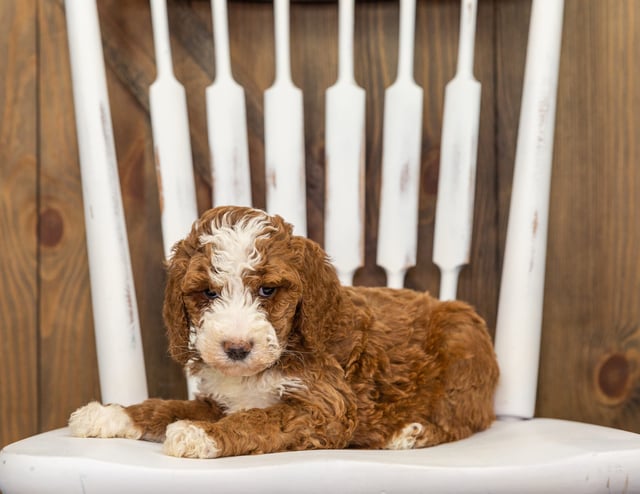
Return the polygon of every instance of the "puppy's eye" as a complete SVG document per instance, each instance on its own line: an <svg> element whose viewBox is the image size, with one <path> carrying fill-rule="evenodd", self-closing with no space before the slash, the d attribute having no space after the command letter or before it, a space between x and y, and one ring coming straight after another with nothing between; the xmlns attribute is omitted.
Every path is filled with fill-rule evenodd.
<svg viewBox="0 0 640 494"><path fill-rule="evenodd" d="M208 299L212 300L216 299L220 296L218 292L210 289L208 289L203 292L203 293Z"/></svg>
<svg viewBox="0 0 640 494"><path fill-rule="evenodd" d="M268 298L272 296L276 292L277 288L275 287L261 286L258 292L259 296L263 297L264 298Z"/></svg>

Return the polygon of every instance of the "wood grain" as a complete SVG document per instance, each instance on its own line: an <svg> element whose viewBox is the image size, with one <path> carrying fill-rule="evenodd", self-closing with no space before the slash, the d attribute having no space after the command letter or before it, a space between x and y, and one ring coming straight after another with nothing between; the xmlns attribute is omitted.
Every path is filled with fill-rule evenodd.
<svg viewBox="0 0 640 494"><path fill-rule="evenodd" d="M637 110L640 106L640 70L636 67L640 56L640 4L636 2L591 1L587 3L569 2L565 16L564 52L561 66L554 174L553 179L544 332L538 407L540 414L608 424L630 430L640 431L640 284L640 202L637 195L640 190L640 129Z"/></svg>
<svg viewBox="0 0 640 494"><path fill-rule="evenodd" d="M65 16L61 3L40 0L38 21L39 39L39 77L47 84L39 84L39 184L40 248L39 271L40 281L39 314L39 338L42 351L39 357L39 399L38 408L41 419L41 427L45 430L65 424L69 413L89 399L100 399L99 390L89 284L82 199L69 64Z"/></svg>
<svg viewBox="0 0 640 494"><path fill-rule="evenodd" d="M150 396L163 397L186 396L185 381L181 369L171 361L168 355L161 313L161 307L164 291L164 255L162 247L159 203L148 109L148 87L155 78L155 68L150 26L150 15L147 2L134 2L129 9L117 8L118 2L103 2L98 6L103 37L110 49L105 54L108 87L112 113L122 195L138 305Z"/></svg>
<svg viewBox="0 0 640 494"><path fill-rule="evenodd" d="M537 415L576 419L640 431L640 288L638 191L640 187L640 122L634 109L640 108L640 3L633 0L566 0L565 29L559 91L539 393ZM0 79L0 166L2 238L0 316L3 357L0 369L0 445L40 430L61 426L75 407L99 396L75 130L62 0L29 0L0 3L0 36L8 48L0 53L0 66L7 67ZM148 87L156 77L149 7L147 0L98 0L121 181L151 395L182 398L186 392L180 369L168 359L160 312L164 282L159 213L148 110ZM474 75L483 84L474 233L470 265L461 272L460 296L474 304L494 328L509 204L531 0L487 0L479 3ZM415 79L424 89L424 103L418 264L407 276L407 286L437 291L439 276L431 261L444 86L455 72L460 2L449 0L420 0L417 5ZM337 3L294 2L291 9L293 81L304 90L310 236L321 243L324 238L324 92L337 75ZM355 80L366 89L366 266L355 275L357 284L384 284L384 273L375 266L384 89L395 79L398 21L398 2L356 2L355 49ZM254 205L264 207L263 91L274 82L273 15L271 2L230 2L229 31L233 74L246 91ZM168 1L175 73L187 90L199 210L210 208L211 186L203 92L215 75L209 2Z"/></svg>
<svg viewBox="0 0 640 494"><path fill-rule="evenodd" d="M0 65L3 69L0 76L0 188L0 273L2 281L2 295L0 299L0 337L2 352L0 362L0 446L38 431L38 393L37 274L37 206L36 57L36 3L32 0L2 4L0 19Z"/></svg>
<svg viewBox="0 0 640 494"><path fill-rule="evenodd" d="M459 6L452 2L428 2L418 4L416 42L418 47L416 65L416 81L425 89L425 103L423 123L422 174L420 209L418 266L409 272L406 285L438 294L439 273L432 261L434 220L440 157L440 145L445 85L454 76L457 60L459 17ZM482 84L482 95L477 168L474 231L470 264L461 271L459 287L459 297L472 303L487 320L490 328L494 327L498 284L496 218L496 166L494 140L494 72L493 5L480 2L478 14L475 55L475 76Z"/></svg>

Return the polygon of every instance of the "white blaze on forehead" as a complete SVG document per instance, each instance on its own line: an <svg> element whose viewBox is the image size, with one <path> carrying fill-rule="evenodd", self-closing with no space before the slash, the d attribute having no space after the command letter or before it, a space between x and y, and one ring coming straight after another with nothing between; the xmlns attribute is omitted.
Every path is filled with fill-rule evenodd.
<svg viewBox="0 0 640 494"><path fill-rule="evenodd" d="M229 221L228 215L223 215L219 221L213 221L211 225L212 233L199 236L201 245L213 244L211 280L216 284L223 286L233 279L241 279L243 273L247 271L254 271L261 259L260 254L256 247L257 240L265 237L275 229L270 224L269 216L265 215L251 216L233 223Z"/></svg>

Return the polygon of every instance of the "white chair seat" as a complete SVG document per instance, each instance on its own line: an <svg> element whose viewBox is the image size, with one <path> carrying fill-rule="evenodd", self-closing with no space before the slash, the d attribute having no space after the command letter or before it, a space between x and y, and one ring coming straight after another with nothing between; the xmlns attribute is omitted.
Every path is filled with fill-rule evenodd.
<svg viewBox="0 0 640 494"><path fill-rule="evenodd" d="M178 459L164 455L158 443L121 439L80 439L71 437L66 427L42 434L9 445L0 454L0 489L4 494L21 493L106 493L121 492L152 493L162 492L217 493L300 493L303 484L305 493L410 492L452 493L456 492L557 493L582 492L640 492L640 435L606 427L552 419L534 419L523 421L496 421L490 429L464 440L431 448L406 451L324 450L204 460Z"/></svg>

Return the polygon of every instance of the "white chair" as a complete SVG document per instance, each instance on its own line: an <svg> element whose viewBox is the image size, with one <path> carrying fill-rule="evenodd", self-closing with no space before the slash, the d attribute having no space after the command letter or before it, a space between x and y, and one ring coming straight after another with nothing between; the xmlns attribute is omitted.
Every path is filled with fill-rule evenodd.
<svg viewBox="0 0 640 494"><path fill-rule="evenodd" d="M533 418L542 307L549 188L563 0L533 0L512 198L495 344L502 372L496 403L498 418L491 428L462 441L420 450L396 451L327 450L203 460L180 459L162 455L160 444L122 439L80 439L71 437L65 427L7 445L0 454L0 490L5 494L19 493L180 492L271 492L275 493L374 492L640 492L640 435L609 428L560 420ZM147 390L119 188L97 15L94 0L66 0L84 195L102 396L105 402L133 403L146 398ZM456 124L459 136L445 124L444 146L442 166L467 166L471 185L455 188L456 174L441 173L439 189L458 195L453 208L444 199L438 203L437 261L443 273L441 297L454 297L458 269L466 262L465 245L468 233L475 161L474 133ZM343 142L328 129L327 147L347 165L328 167L328 183L357 188L363 160L361 147L348 144L362 134L363 116L355 110L362 93L353 83L349 58L353 7L341 1L340 77L327 100L354 96L355 138ZM361 261L360 246L362 200L359 192L331 194L327 198L327 248L334 257L342 280L347 284ZM192 218L191 169L175 170L176 156L188 154L188 145L175 132L172 147L160 149L165 201L163 227L166 243L180 236ZM161 40L167 29L163 0L153 3L159 74L151 101L154 137L162 142L163 104L154 102L154 92L177 95L171 105L180 105L181 89L171 74L168 45ZM380 245L378 250L397 254L380 260L391 284L398 284L415 253L415 223L393 224L397 237L410 240L407 245ZM475 87L468 71L475 20L475 1L463 0L461 36L472 41L461 45L458 75L467 89ZM411 52L406 43L412 44L411 0L401 0L404 38L399 50ZM284 98L295 100L297 92L286 78L287 37L278 40L280 69L285 73ZM303 200L278 203L279 212L290 218L304 217ZM220 1L215 14L216 43L225 44L224 2ZM287 0L276 0L276 24L289 16ZM246 137L239 131L227 136L234 146L246 146ZM395 157L385 158L385 177L393 177ZM267 154L287 155L275 137ZM286 156L287 167L304 167L299 156ZM217 88L235 86L228 72ZM403 190L410 205L416 180ZM395 203L393 187L384 193L386 204ZM539 120L537 110L543 101L548 118ZM385 144L393 141L393 128L385 129ZM339 243L342 233L353 235L344 247ZM180 106L171 106L171 119L181 114ZM474 89L460 93L474 101ZM410 66L408 79L397 82L411 87ZM188 211L184 217L170 216L181 210ZM106 372L115 368L124 369L120 375ZM409 90L406 94L421 98L419 91ZM247 202L237 195L227 201ZM478 115L470 105L469 119ZM337 109L326 115L330 123ZM274 168L276 174L292 172ZM292 129L302 130L294 121Z"/></svg>

